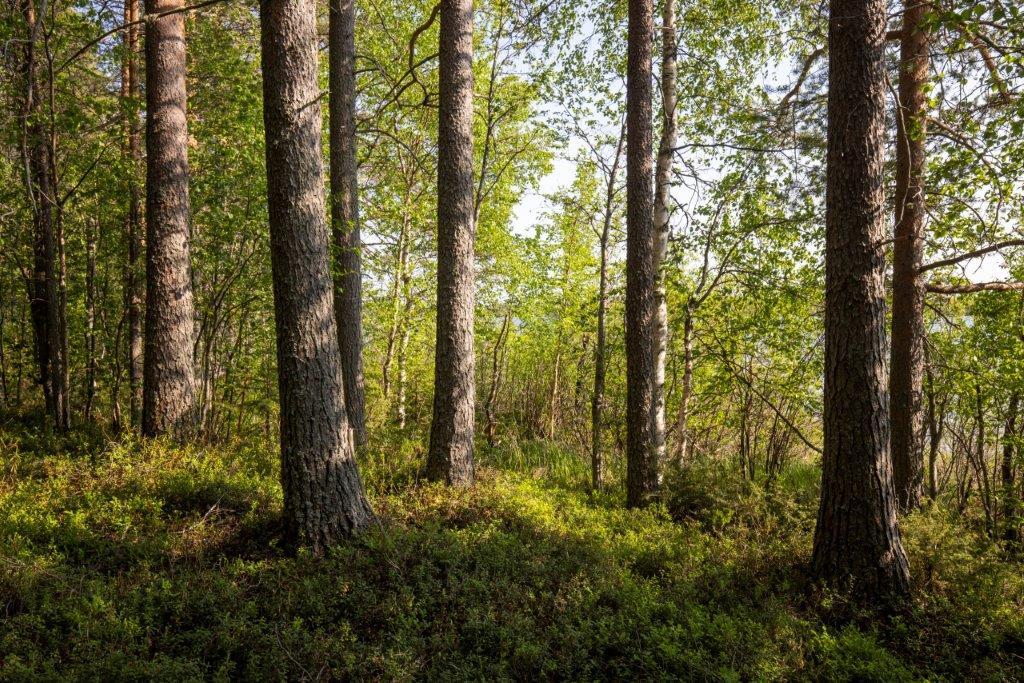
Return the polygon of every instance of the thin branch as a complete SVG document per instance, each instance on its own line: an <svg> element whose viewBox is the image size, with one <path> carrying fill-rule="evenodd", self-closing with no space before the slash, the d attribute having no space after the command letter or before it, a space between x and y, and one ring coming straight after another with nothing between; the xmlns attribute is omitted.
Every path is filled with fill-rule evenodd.
<svg viewBox="0 0 1024 683"><path fill-rule="evenodd" d="M918 270L919 274L935 269L952 265L1010 247L1017 246L1024 246L1024 239L1013 239L990 245L952 257L923 265Z"/></svg>
<svg viewBox="0 0 1024 683"><path fill-rule="evenodd" d="M950 285L934 284L930 283L926 285L926 291L930 293L946 295L965 294L987 291L1011 291L1024 290L1024 282L986 282L984 283L972 283L961 285Z"/></svg>

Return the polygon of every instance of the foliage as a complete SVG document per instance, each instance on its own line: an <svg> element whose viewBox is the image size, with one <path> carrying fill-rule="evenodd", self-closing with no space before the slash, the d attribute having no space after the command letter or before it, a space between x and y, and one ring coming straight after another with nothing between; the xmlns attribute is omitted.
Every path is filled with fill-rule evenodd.
<svg viewBox="0 0 1024 683"><path fill-rule="evenodd" d="M821 680L1015 679L1024 649L1024 584L1019 565L1002 560L992 545L940 509L912 518L907 528L908 548L919 583L912 607L887 621L845 615L835 596L816 596L801 572L809 554L813 502L792 485L806 477L783 475L771 492L743 486L730 472L694 471L695 487L735 493L716 501L716 522L672 521L664 509L625 511L618 492L593 496L584 489L585 464L574 478L556 474L565 454L524 445L523 455L495 453L473 489L451 490L425 484L396 490L389 482L405 461L394 444L377 443L364 460L365 479L383 520L382 527L318 560L304 554L288 558L275 544L280 495L272 446L175 448L77 432L62 440L37 427L8 422L0 434L6 457L0 483L0 653L2 679L201 680L288 678L574 679L627 678L710 680L781 679Z"/></svg>

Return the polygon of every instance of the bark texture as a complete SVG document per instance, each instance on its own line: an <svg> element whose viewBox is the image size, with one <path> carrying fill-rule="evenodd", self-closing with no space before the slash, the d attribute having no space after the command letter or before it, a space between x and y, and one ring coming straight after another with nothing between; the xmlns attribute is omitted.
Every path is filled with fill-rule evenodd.
<svg viewBox="0 0 1024 683"><path fill-rule="evenodd" d="M651 0L629 0L628 13L627 108L627 241L625 335L627 378L627 506L634 507L645 505L658 487L657 463L652 456L654 440L652 415L656 373L654 333L657 310L655 291L655 238L653 226L653 173L652 78L653 6Z"/></svg>
<svg viewBox="0 0 1024 683"><path fill-rule="evenodd" d="M356 145L356 118L355 33L356 11L355 0L331 0L329 16L329 136L330 150L330 197L333 239L335 251L335 311L344 378L347 413L358 447L366 442L364 377L362 357L361 237L359 220Z"/></svg>
<svg viewBox="0 0 1024 683"><path fill-rule="evenodd" d="M317 553L366 527L374 518L359 477L344 398L343 375L334 316L333 287L330 263L330 240L324 194L324 172L320 149L322 127L317 74L316 6L314 0L265 0L261 5L261 32L268 194L280 405L281 471L286 541L291 546L305 545Z"/></svg>
<svg viewBox="0 0 1024 683"><path fill-rule="evenodd" d="M167 433L183 437L192 431L195 414L195 377L193 361L194 315L190 255L190 221L186 76L186 50L183 13L179 12L148 20L146 24L147 175L146 212L147 216L146 295L142 432L151 437ZM183 0L146 0L146 14L155 14L184 7Z"/></svg>
<svg viewBox="0 0 1024 683"><path fill-rule="evenodd" d="M894 238L891 359L889 388L892 426L891 442L894 483L899 507L905 511L919 507L922 492L924 435L923 392L925 324L924 319L924 282L919 270L922 264L924 239L923 175L925 163L925 127L927 118L925 86L928 73L928 34L924 21L928 5L920 0L905 0L898 91L896 150L896 217Z"/></svg>
<svg viewBox="0 0 1024 683"><path fill-rule="evenodd" d="M474 302L474 218L472 121L473 113L473 27L472 0L440 0L438 182L438 287L433 414L427 464L427 477L450 484L469 484L474 478L473 453L475 390L473 338Z"/></svg>
<svg viewBox="0 0 1024 683"><path fill-rule="evenodd" d="M655 179L654 230L654 262L656 309L654 328L655 358L655 371L652 422L652 457L655 463L664 463L666 454L666 425L665 382L668 336L668 314L666 288L663 271L663 263L667 254L670 230L672 171L674 151L677 143L676 49L677 45L675 29L675 0L664 0L662 20L662 53L661 76L662 110L662 130L658 153Z"/></svg>
<svg viewBox="0 0 1024 683"><path fill-rule="evenodd" d="M826 267L823 479L812 561L817 578L844 588L850 587L864 600L886 602L903 596L909 589L909 568L900 538L888 448L889 430L886 390L885 343L883 141L885 112L884 55L886 8L884 0L831 0L829 27L829 75L826 216Z"/></svg>

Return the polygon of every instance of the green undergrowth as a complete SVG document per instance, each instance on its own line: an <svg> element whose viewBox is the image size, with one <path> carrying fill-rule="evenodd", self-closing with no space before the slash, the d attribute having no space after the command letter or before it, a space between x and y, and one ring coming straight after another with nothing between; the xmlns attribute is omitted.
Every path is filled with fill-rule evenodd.
<svg viewBox="0 0 1024 683"><path fill-rule="evenodd" d="M417 481L415 464L423 447L413 442L371 449L364 461L364 477L383 526L335 549L328 558L289 557L278 548L280 492L273 446L179 447L77 433L63 440L10 421L0 433L0 680L477 680L512 679L857 680L1019 680L1024 669L1024 580L1017 565L938 508L912 517L904 525L917 584L913 603L901 614L882 618L856 612L839 596L815 591L804 576L813 527L815 478L798 466L768 486L751 486L714 467L667 478L668 500L645 511L625 511L617 488L594 497L586 489L586 462L544 444L507 446L508 451L481 451L480 482L467 490L449 490Z"/></svg>

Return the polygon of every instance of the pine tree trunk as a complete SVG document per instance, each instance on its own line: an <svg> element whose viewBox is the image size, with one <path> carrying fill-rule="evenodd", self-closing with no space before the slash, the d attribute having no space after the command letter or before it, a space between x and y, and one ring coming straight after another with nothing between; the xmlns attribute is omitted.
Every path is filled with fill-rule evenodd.
<svg viewBox="0 0 1024 683"><path fill-rule="evenodd" d="M356 146L356 111L355 40L356 0L331 0L329 15L329 85L330 198L335 259L335 309L345 386L345 400L350 423L354 431L357 447L366 443L364 377L362 358L361 238L359 221Z"/></svg>
<svg viewBox="0 0 1024 683"><path fill-rule="evenodd" d="M426 473L432 480L455 484L470 484L474 479L473 450L475 391L473 336L474 304L474 225L472 124L473 120L473 17L472 0L441 0L440 21L439 76L438 203L438 297L433 415Z"/></svg>
<svg viewBox="0 0 1024 683"><path fill-rule="evenodd" d="M193 360L194 316L190 256L190 223L186 75L186 55L183 13L179 12L146 21L147 172L146 213L147 221L146 294L142 433L150 437L165 434L185 436L192 432L195 415L195 377ZM150 15L183 7L183 0L146 0L146 12Z"/></svg>
<svg viewBox="0 0 1024 683"><path fill-rule="evenodd" d="M655 235L654 260L656 311L654 335L655 351L655 372L652 423L652 459L657 464L665 463L666 456L666 424L665 381L668 335L668 316L666 286L663 269L663 264L667 253L670 230L671 196L673 156L677 142L676 93L676 63L675 0L664 0L662 22L662 63L661 80L662 102L662 131L657 160L655 181L654 228Z"/></svg>
<svg viewBox="0 0 1024 683"><path fill-rule="evenodd" d="M317 553L366 527L374 518L359 477L344 397L343 373L335 324L329 230L326 219L321 141L322 124L317 79L316 6L314 0L268 0L261 4L262 56L267 171L280 407L281 473L284 501L285 541L291 546L306 545Z"/></svg>
<svg viewBox="0 0 1024 683"><path fill-rule="evenodd" d="M653 208L654 204L652 150L653 145L651 68L653 33L653 5L651 0L629 0L627 86L627 222L626 308L627 422L627 506L638 507L648 503L658 487L657 464L652 457L654 440L653 425L655 378L655 321L657 313L655 290L655 238L653 226Z"/></svg>
<svg viewBox="0 0 1024 683"><path fill-rule="evenodd" d="M826 197L826 259L824 433L822 491L815 535L812 563L817 578L841 587L849 586L864 600L883 602L902 597L909 589L909 568L900 538L888 448L889 424L886 396L885 329L883 187L885 101L884 58L886 11L885 0L830 0L827 182Z"/></svg>
<svg viewBox="0 0 1024 683"><path fill-rule="evenodd" d="M918 0L905 0L898 92L896 151L896 216L893 267L893 294L890 393L892 428L891 441L894 483L899 507L905 511L918 507L921 501L923 469L924 427L923 418L923 350L925 338L924 307L924 283L919 271L922 264L924 237L923 175L925 162L926 82L928 75L928 33L924 23L928 6Z"/></svg>

